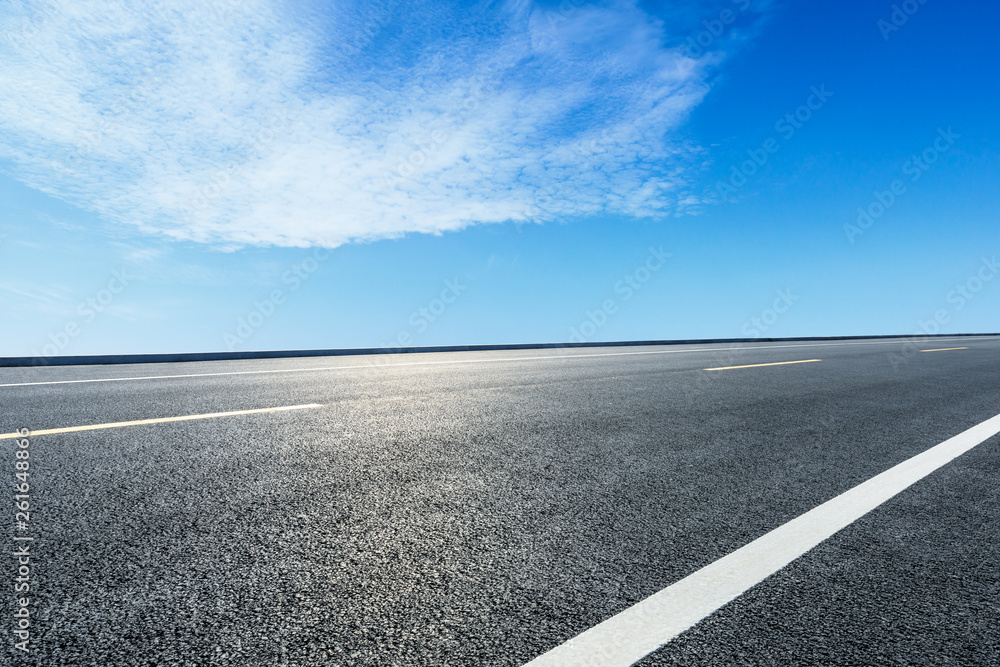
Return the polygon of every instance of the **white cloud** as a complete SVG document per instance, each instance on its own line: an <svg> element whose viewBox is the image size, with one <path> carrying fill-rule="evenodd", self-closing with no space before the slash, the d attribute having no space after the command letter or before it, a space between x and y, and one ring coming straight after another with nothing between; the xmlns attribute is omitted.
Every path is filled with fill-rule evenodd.
<svg viewBox="0 0 1000 667"><path fill-rule="evenodd" d="M320 12L258 0L179 0L171 3L64 0L48 3L12 2L0 17L0 153L17 179L115 221L176 238L224 244L329 245L417 232L438 233L476 223L554 219L605 212L639 216L675 214L698 202L686 188L686 170L697 155L675 132L707 90L705 67L676 48L681 36L666 34L663 24L628 1L547 10L523 1L461 10L442 2L336 3Z"/></svg>

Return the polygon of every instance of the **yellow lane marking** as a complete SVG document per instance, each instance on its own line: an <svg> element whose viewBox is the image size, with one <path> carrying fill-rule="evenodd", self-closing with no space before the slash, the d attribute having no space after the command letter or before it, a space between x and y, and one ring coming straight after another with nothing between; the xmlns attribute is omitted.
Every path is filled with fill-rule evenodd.
<svg viewBox="0 0 1000 667"><path fill-rule="evenodd" d="M952 348L945 348L935 349L919 350L922 352L931 352L944 351L957 350L970 349L967 347L956 347Z"/></svg>
<svg viewBox="0 0 1000 667"><path fill-rule="evenodd" d="M138 420L113 423L98 424L61 428L30 431L28 436L23 436L17 433L0 434L0 440L26 437L115 428L138 425L154 424L224 417L293 410L319 408L322 404L306 404L302 405L213 413Z"/></svg>
<svg viewBox="0 0 1000 667"><path fill-rule="evenodd" d="M737 369L784 365L795 364L818 362L822 360L818 359L811 359L809 360L802 360L756 364L733 366L725 367L709 368L703 369L707 371L713 371Z"/></svg>

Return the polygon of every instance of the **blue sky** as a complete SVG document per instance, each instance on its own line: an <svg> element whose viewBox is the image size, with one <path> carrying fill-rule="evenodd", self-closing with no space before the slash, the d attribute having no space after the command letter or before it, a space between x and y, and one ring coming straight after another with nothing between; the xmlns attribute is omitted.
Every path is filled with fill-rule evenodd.
<svg viewBox="0 0 1000 667"><path fill-rule="evenodd" d="M11 2L0 11L0 259L1 356L601 340L998 331L999 300L1000 142L997 126L1000 6L982 2L770 2L742 0L683 2L293 3L210 1L169 3Z"/></svg>

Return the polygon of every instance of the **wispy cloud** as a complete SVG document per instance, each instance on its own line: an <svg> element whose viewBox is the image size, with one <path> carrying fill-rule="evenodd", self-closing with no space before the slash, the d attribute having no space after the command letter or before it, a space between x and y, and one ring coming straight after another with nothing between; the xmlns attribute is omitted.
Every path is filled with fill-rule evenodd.
<svg viewBox="0 0 1000 667"><path fill-rule="evenodd" d="M638 216L671 215L699 203L688 189L688 169L700 160L697 149L679 138L678 128L708 90L710 53L697 60L683 51L684 34L671 33L668 24L628 1L540 6L523 0L461 7L442 2L341 2L324 8L253 0L181 0L173 2L54 1L7 3L0 16L0 153L17 179L117 222L177 238L220 244L332 245L415 232L438 233L476 223L549 220L607 212Z"/></svg>

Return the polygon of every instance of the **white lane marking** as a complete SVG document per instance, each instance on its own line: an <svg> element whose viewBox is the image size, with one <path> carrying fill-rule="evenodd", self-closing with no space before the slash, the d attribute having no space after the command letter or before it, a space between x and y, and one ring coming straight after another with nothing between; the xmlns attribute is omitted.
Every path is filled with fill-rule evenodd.
<svg viewBox="0 0 1000 667"><path fill-rule="evenodd" d="M886 339L888 340L806 344L716 348L695 348L595 354L570 354L542 356L476 359L464 359L386 364L372 363L368 364L243 371L130 377L46 381L0 384L0 387L11 387L102 382L110 382L227 376L280 373L315 372L341 370L471 363L487 363L584 358L703 352L742 350L758 350L855 345L886 344L906 343L907 339ZM994 340L1000 336L976 337L974 340ZM937 339L940 340L970 340L966 337L951 339ZM259 361L257 360L236 360L240 361Z"/></svg>
<svg viewBox="0 0 1000 667"><path fill-rule="evenodd" d="M780 366L798 364L820 362L820 359L810 359L808 360L798 360L778 362L763 363L743 365L722 367L706 368L702 370L709 371L715 371L741 369L765 367L770 366Z"/></svg>
<svg viewBox="0 0 1000 667"><path fill-rule="evenodd" d="M119 422L37 430L30 430L28 436L15 433L0 434L0 440L56 434L116 428L138 425L156 424L224 417L316 408L324 407L320 404L306 404L302 405L288 406L201 414L160 418L156 418Z"/></svg>
<svg viewBox="0 0 1000 667"><path fill-rule="evenodd" d="M919 350L922 352L937 352L944 351L961 350L970 349L967 347L954 347L952 348L928 349Z"/></svg>
<svg viewBox="0 0 1000 667"><path fill-rule="evenodd" d="M899 464L775 529L745 546L699 570L531 661L525 667L560 667L564 666L623 667L634 664L842 529L936 470L1000 432L1000 414Z"/></svg>

